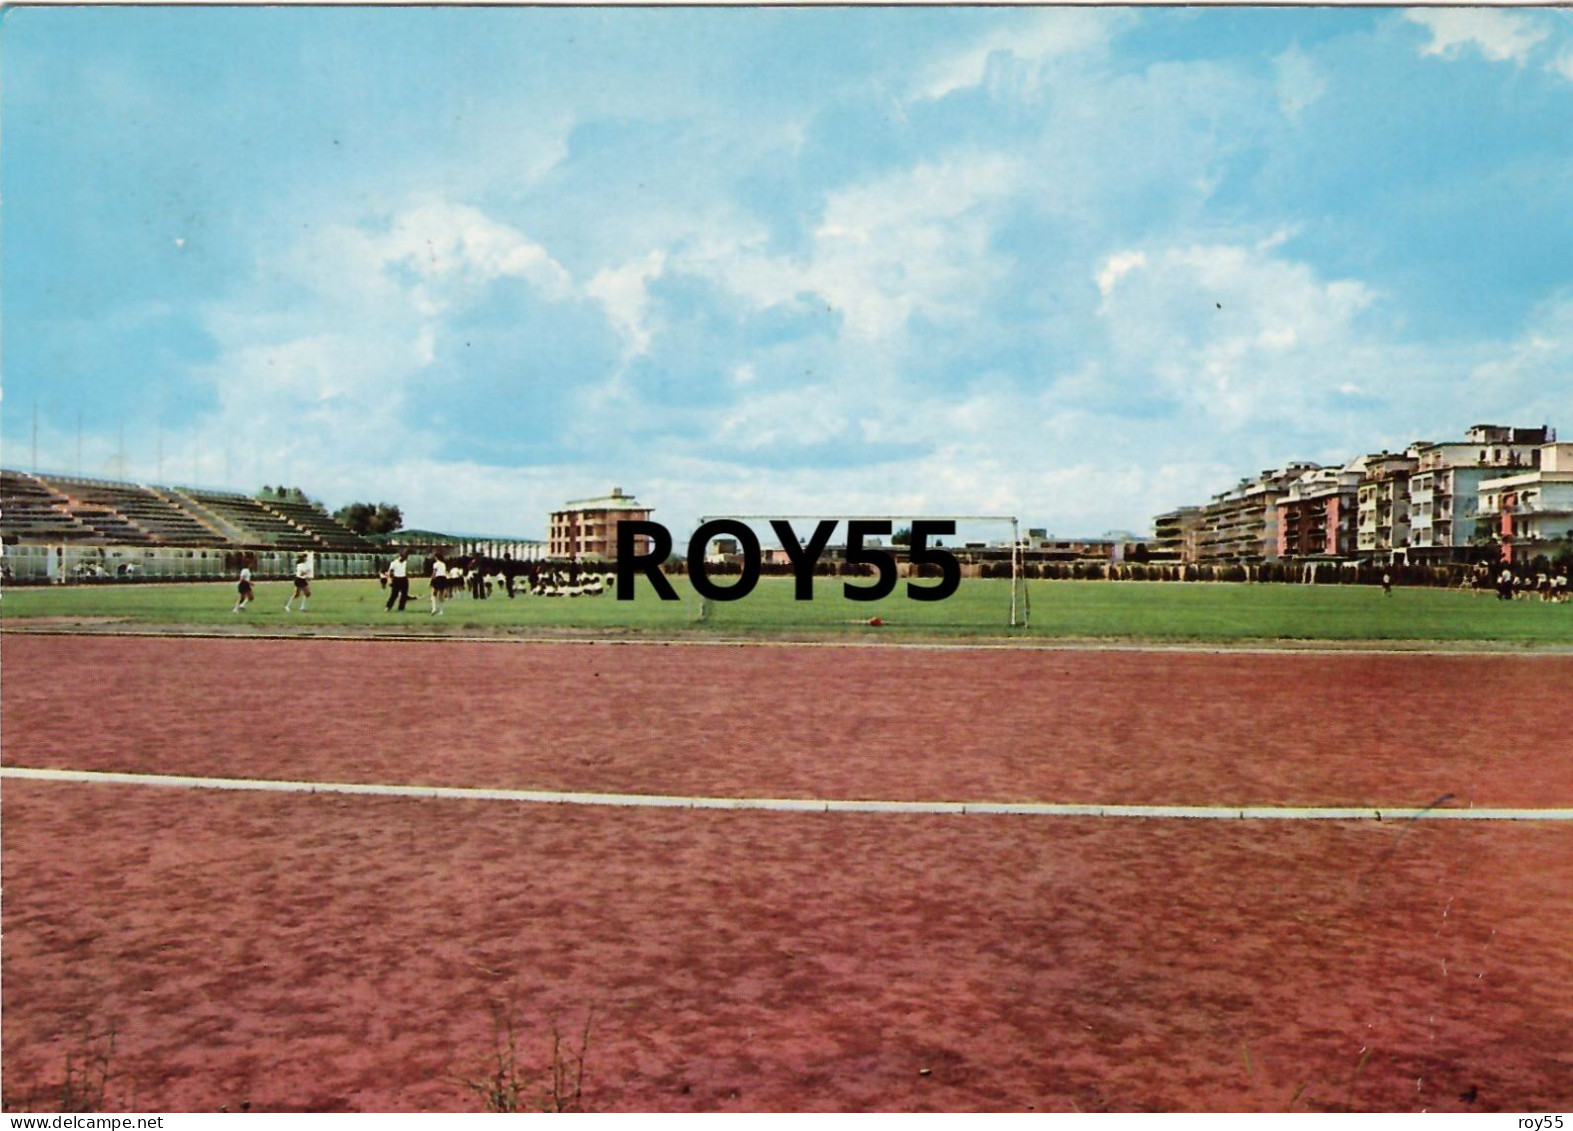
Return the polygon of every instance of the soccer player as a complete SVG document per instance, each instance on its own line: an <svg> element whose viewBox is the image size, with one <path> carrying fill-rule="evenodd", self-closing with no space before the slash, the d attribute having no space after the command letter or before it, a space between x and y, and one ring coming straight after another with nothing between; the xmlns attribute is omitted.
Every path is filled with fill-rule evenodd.
<svg viewBox="0 0 1573 1131"><path fill-rule="evenodd" d="M313 566L309 553L301 552L297 557L294 581L294 592L286 603L285 611L293 611L292 604L296 597L301 598L300 611L306 612L308 600L311 595L310 584L314 574Z"/></svg>
<svg viewBox="0 0 1573 1131"><path fill-rule="evenodd" d="M254 592L251 577L251 572L248 566L242 566L239 574L237 602L232 609L232 613L237 613L253 600Z"/></svg>
<svg viewBox="0 0 1573 1131"><path fill-rule="evenodd" d="M430 581L431 615L442 615L444 603L447 595L448 581L447 567L440 552L434 555L431 565Z"/></svg>

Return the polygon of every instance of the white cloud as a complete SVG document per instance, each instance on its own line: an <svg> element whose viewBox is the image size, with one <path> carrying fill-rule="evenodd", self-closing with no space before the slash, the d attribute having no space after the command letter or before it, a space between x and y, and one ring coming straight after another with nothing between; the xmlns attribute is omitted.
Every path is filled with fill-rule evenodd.
<svg viewBox="0 0 1573 1131"><path fill-rule="evenodd" d="M1328 80L1311 58L1293 44L1288 50L1273 59L1275 75L1275 87L1280 109L1291 121L1298 119L1305 109L1320 99L1328 90Z"/></svg>
<svg viewBox="0 0 1573 1131"><path fill-rule="evenodd" d="M1459 393L1475 414L1486 412L1491 405L1520 404L1534 419L1512 421L1523 426L1543 423L1562 424L1568 431L1568 406L1573 404L1573 296L1565 295L1538 307L1517 339L1483 351L1485 355L1467 369L1467 379Z"/></svg>
<svg viewBox="0 0 1573 1131"><path fill-rule="evenodd" d="M988 290L1005 266L990 246L994 210L1020 189L1020 163L995 154L958 154L902 170L830 194L806 255L791 257L769 254L762 239L747 231L728 244L711 239L679 257L684 268L723 284L761 309L810 293L821 296L842 319L845 336L863 342L896 346L910 318L917 313L940 322L962 321L986 301Z"/></svg>
<svg viewBox="0 0 1573 1131"><path fill-rule="evenodd" d="M919 83L918 98L938 99L955 92L984 84L992 66L1009 61L1031 67L1061 57L1083 53L1104 46L1128 17L1123 14L1095 9L1075 8L1038 12L1025 23L1012 22L997 27L932 65Z"/></svg>
<svg viewBox="0 0 1573 1131"><path fill-rule="evenodd" d="M1016 161L987 154L927 164L831 196L815 240L814 255L803 280L845 314L848 332L879 340L898 332L915 311L940 320L952 320L983 298L996 267L988 245L991 229L988 208L1009 196L1019 178Z"/></svg>
<svg viewBox="0 0 1573 1131"><path fill-rule="evenodd" d="M1152 381L1163 394L1225 428L1270 420L1301 419L1317 408L1319 397L1346 377L1351 357L1366 338L1358 319L1377 298L1362 282L1347 280L1323 281L1307 265L1277 256L1272 247L1198 244L1155 249L1142 260L1144 269L1105 289L1108 267L1098 280L1105 297L1099 313L1110 348L1110 365L1129 380ZM1131 263L1139 251L1110 256L1109 263Z"/></svg>
<svg viewBox="0 0 1573 1131"><path fill-rule="evenodd" d="M1430 40L1421 50L1421 54L1449 59L1458 58L1468 47L1477 50L1489 61L1524 64L1533 48L1547 38L1550 33L1537 18L1528 15L1486 8L1444 8L1406 11L1407 20L1430 30Z"/></svg>
<svg viewBox="0 0 1573 1131"><path fill-rule="evenodd" d="M205 317L218 357L197 372L213 385L217 407L183 436L170 436L172 448L190 447L199 433L214 450L200 460L207 483L219 482L217 437L246 436L246 450L266 453L266 467L327 498L392 498L403 506L409 521L437 527L495 529L499 521L483 508L492 491L478 487L499 475L481 468L459 480L452 466L439 474L433 470L446 440L435 421L450 394L432 373L444 338L503 280L524 281L534 301L550 306L576 298L570 275L538 242L470 205L428 201L403 208L379 223L333 224L311 230L291 246L267 249L249 286L210 306ZM464 481L462 493L442 486Z"/></svg>
<svg viewBox="0 0 1573 1131"><path fill-rule="evenodd" d="M1097 275L1096 280L1100 294L1107 298L1121 278L1131 271L1146 266L1147 258L1144 252L1138 251L1120 252L1107 257Z"/></svg>
<svg viewBox="0 0 1573 1131"><path fill-rule="evenodd" d="M1281 228L1254 243L1255 250L1259 252L1266 252L1278 248L1294 238L1298 231L1297 227Z"/></svg>
<svg viewBox="0 0 1573 1131"><path fill-rule="evenodd" d="M626 345L625 358L644 354L650 346L651 331L646 322L648 303L648 284L662 275L666 261L666 254L658 249L616 268L605 269L597 273L586 286L586 293L603 303L611 322L624 337Z"/></svg>
<svg viewBox="0 0 1573 1131"><path fill-rule="evenodd" d="M1573 83L1573 46L1565 49L1553 60L1547 65L1547 69Z"/></svg>
<svg viewBox="0 0 1573 1131"><path fill-rule="evenodd" d="M822 385L814 385L771 393L762 393L740 400L717 418L712 435L716 442L747 451L778 451L784 448L815 446L847 438L850 425L857 415L847 412L848 390Z"/></svg>
<svg viewBox="0 0 1573 1131"><path fill-rule="evenodd" d="M572 287L567 272L540 246L509 226L494 221L474 207L438 202L424 204L399 214L386 234L374 241L384 265L403 265L425 279L441 282L484 283L507 277L529 280L553 297L564 297Z"/></svg>

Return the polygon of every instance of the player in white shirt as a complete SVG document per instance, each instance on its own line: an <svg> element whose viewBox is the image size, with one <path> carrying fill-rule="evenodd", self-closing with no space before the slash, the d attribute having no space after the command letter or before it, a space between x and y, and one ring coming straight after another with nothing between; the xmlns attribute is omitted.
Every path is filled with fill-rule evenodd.
<svg viewBox="0 0 1573 1131"><path fill-rule="evenodd" d="M386 574L389 581L389 594L385 607L387 611L392 611L397 603L398 611L404 611L409 595L408 566L408 550L400 550L397 557L389 564Z"/></svg>
<svg viewBox="0 0 1573 1131"><path fill-rule="evenodd" d="M448 572L447 567L440 553L434 556L431 566L430 584L431 610L432 615L442 615L448 589Z"/></svg>
<svg viewBox="0 0 1573 1131"><path fill-rule="evenodd" d="M309 554L304 552L298 554L294 580L294 592L285 607L286 611L293 611L292 606L295 596L301 599L300 611L306 612L308 600L311 595L310 583L314 575L313 563Z"/></svg>
<svg viewBox="0 0 1573 1131"><path fill-rule="evenodd" d="M254 594L250 568L243 566L240 571L238 583L238 599L231 613L237 613L253 600Z"/></svg>

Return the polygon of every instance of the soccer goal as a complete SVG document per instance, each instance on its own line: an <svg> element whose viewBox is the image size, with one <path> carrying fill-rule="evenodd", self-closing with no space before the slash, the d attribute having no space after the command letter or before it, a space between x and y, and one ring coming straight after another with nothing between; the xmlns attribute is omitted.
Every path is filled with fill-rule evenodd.
<svg viewBox="0 0 1573 1131"><path fill-rule="evenodd" d="M804 628L864 625L960 632L1027 627L1029 616L1022 544L1017 517L992 515L788 515L720 514L702 517L686 563L697 619L724 627Z"/></svg>

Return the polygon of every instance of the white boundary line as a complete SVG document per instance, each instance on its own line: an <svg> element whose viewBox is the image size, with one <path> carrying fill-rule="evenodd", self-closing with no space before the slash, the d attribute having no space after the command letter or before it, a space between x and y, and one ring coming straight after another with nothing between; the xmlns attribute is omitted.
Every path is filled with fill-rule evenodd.
<svg viewBox="0 0 1573 1131"><path fill-rule="evenodd" d="M1225 806L1056 804L742 798L596 793L203 777L0 766L0 778L56 782L284 793L326 794L613 807L832 812L1217 820L1310 820L1383 821L1416 819L1457 820L1573 821L1573 808L1505 809Z"/></svg>

